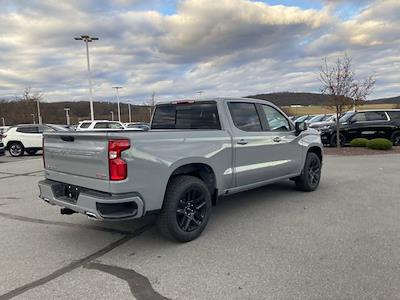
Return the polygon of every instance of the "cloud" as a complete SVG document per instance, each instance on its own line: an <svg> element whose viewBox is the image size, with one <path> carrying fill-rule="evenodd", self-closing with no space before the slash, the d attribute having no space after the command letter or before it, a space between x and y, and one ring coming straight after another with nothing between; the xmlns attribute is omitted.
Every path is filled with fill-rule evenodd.
<svg viewBox="0 0 400 300"><path fill-rule="evenodd" d="M242 96L261 92L284 91L318 91L317 71L323 57L337 55L347 50L355 59L361 75L373 72L378 74L378 85L376 96L386 96L398 93L396 82L399 78L394 73L399 50L399 25L400 2L393 0L386 0L369 3L365 1L352 1L360 7L360 12L345 21L332 13L332 3L337 1L327 1L321 10L297 8L280 5L274 6L261 2L242 0L181 0L176 3L169 1L120 0L116 2L105 0L38 1L6 0L0 6L0 96L12 96L22 91L26 86L44 92L48 101L87 99L87 81L84 43L72 40L74 36L86 33L97 36L101 39L90 44L95 98L107 100L114 96L111 86L117 84L125 86L121 94L126 98L144 102L154 90L161 98L193 97L198 90L205 90L207 96L222 95ZM171 7L177 8L171 13Z"/></svg>

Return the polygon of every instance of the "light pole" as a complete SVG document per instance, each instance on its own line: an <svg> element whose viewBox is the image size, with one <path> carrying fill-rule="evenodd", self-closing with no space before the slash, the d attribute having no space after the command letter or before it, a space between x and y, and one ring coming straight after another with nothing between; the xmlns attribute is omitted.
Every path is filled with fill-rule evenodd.
<svg viewBox="0 0 400 300"><path fill-rule="evenodd" d="M120 88L121 90L122 86L113 86L112 88L116 90L117 101L118 109L118 121L121 122L121 118L120 105L119 90Z"/></svg>
<svg viewBox="0 0 400 300"><path fill-rule="evenodd" d="M99 40L99 38L97 37L92 37L88 35L82 35L79 37L74 37L75 40L81 40L85 42L86 48L87 65L88 71L89 92L90 107L91 115L91 119L93 122L94 118L94 110L93 106L92 89L91 71L90 69L89 50L89 48L88 43L94 41Z"/></svg>
<svg viewBox="0 0 400 300"><path fill-rule="evenodd" d="M39 100L40 100L38 96L37 101L37 107L38 119L38 123L41 124L42 124L42 118L40 110L40 105Z"/></svg>
<svg viewBox="0 0 400 300"><path fill-rule="evenodd" d="M111 115L112 121L114 121L114 112L112 111L110 111Z"/></svg>
<svg viewBox="0 0 400 300"><path fill-rule="evenodd" d="M3 117L1 117L2 121L3 127L6 126L5 123L5 118Z"/></svg>
<svg viewBox="0 0 400 300"><path fill-rule="evenodd" d="M35 115L36 114L31 114L33 120L33 124L36 124Z"/></svg>
<svg viewBox="0 0 400 300"><path fill-rule="evenodd" d="M132 121L131 118L131 105L132 104L128 103L128 109L129 119L129 123L133 122Z"/></svg>
<svg viewBox="0 0 400 300"><path fill-rule="evenodd" d="M70 108L64 108L66 116L66 123L69 127L70 123L70 116L69 114Z"/></svg>

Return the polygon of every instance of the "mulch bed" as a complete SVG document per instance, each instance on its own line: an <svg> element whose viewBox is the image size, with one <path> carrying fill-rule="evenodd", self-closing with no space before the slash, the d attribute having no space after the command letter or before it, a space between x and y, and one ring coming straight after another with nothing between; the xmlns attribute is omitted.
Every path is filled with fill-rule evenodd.
<svg viewBox="0 0 400 300"><path fill-rule="evenodd" d="M367 155L388 154L400 154L400 146L396 146L398 147L394 147L390 150L385 151L383 150L374 150L366 148L356 147L345 147L341 148L325 147L324 150L324 154L329 155L341 155L345 156L358 155Z"/></svg>

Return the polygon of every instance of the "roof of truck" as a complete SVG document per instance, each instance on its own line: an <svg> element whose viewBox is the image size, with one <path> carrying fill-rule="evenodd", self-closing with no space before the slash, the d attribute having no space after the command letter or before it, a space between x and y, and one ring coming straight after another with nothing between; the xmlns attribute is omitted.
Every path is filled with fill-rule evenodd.
<svg viewBox="0 0 400 300"><path fill-rule="evenodd" d="M167 104L186 103L203 102L210 101L223 101L227 100L244 101L249 101L249 100L258 102L263 103L272 103L270 102L265 100L253 98L237 97L208 97L210 98L192 99L180 99L168 101L161 101L156 103L156 105L163 104Z"/></svg>

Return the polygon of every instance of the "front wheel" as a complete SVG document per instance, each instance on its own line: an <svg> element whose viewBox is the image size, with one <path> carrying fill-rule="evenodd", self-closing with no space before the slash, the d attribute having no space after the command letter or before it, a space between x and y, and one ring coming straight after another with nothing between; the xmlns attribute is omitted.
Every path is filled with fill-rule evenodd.
<svg viewBox="0 0 400 300"><path fill-rule="evenodd" d="M319 185L321 174L321 165L322 167L321 161L318 155L310 151L307 155L303 170L301 174L295 178L295 183L298 189L305 191L314 191Z"/></svg>
<svg viewBox="0 0 400 300"><path fill-rule="evenodd" d="M12 142L9 146L9 152L11 156L16 157L22 156L24 152L24 146L19 142Z"/></svg>
<svg viewBox="0 0 400 300"><path fill-rule="evenodd" d="M206 226L211 212L211 198L210 193L205 183L197 177L182 175L172 179L167 188L163 206L161 213L158 218L157 222L157 226L160 232L165 236L175 241L182 242L187 242L193 240L199 236Z"/></svg>

